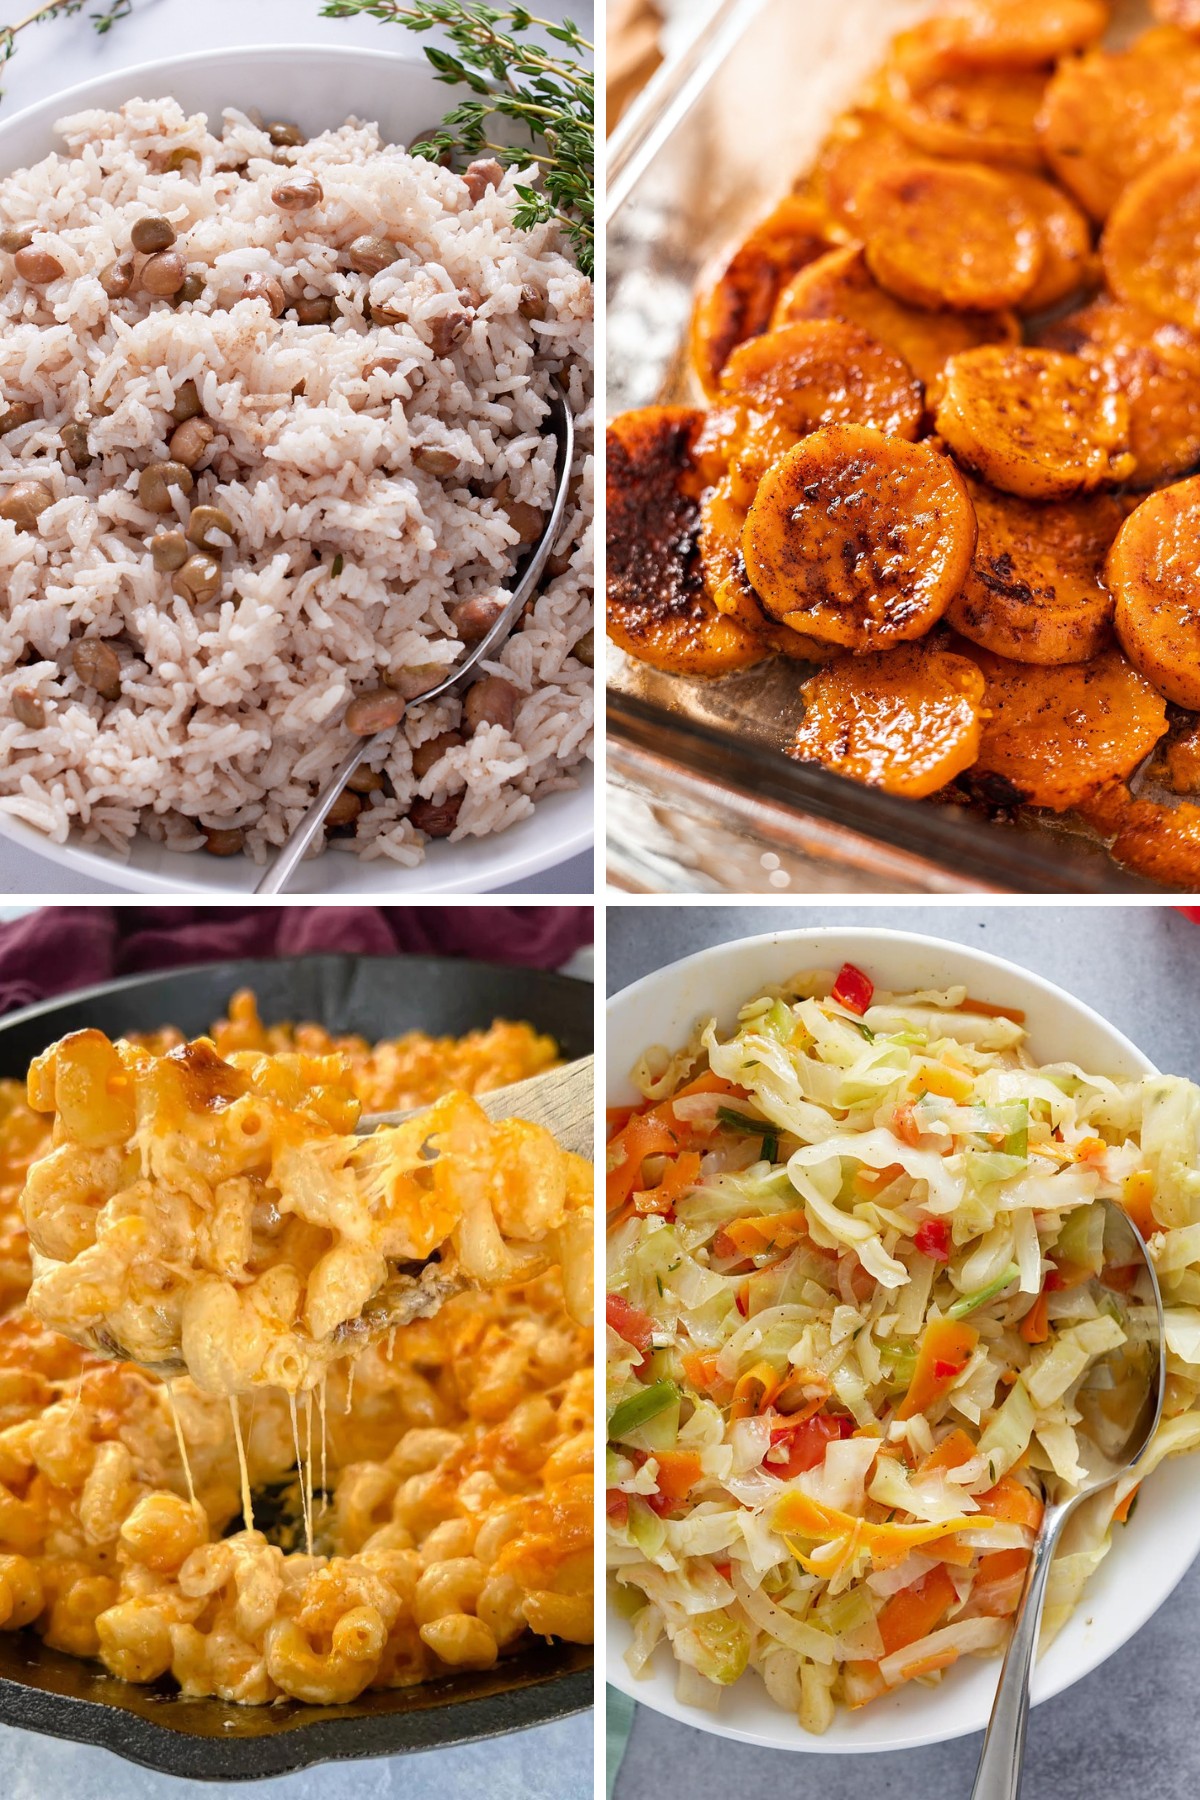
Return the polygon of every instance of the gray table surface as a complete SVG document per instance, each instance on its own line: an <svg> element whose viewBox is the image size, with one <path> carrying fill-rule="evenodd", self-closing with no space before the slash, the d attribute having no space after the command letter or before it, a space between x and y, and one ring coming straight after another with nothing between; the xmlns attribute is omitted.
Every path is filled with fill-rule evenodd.
<svg viewBox="0 0 1200 1800"><path fill-rule="evenodd" d="M861 923L920 932L985 949L1049 978L1105 1015L1163 1068L1200 1079L1200 927L1164 906L816 906L806 907L610 907L608 918L608 979L610 991L712 943L799 926ZM1023 1800L1194 1800L1200 1792L1200 1746L1195 1727L1200 1656L1200 1563L1117 1657L1032 1714ZM730 1793L755 1795L755 1800L861 1800L955 1800L969 1796L981 1739L976 1735L921 1751L871 1756L796 1755L735 1745L639 1708L614 1800L656 1800L664 1791L697 1800L727 1800Z"/></svg>

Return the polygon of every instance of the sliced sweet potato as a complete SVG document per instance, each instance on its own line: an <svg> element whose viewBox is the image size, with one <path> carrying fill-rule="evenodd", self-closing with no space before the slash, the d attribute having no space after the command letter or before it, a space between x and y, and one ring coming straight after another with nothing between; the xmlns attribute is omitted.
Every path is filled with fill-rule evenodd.
<svg viewBox="0 0 1200 1800"><path fill-rule="evenodd" d="M1063 56L1086 48L1102 36L1108 21L1108 8L1103 0L959 0L955 5L904 35L911 50L925 58L935 53L946 65L973 68L1041 68ZM897 42L892 60L905 61L905 43ZM1200 4L1200 0L1166 0L1170 4Z"/></svg>
<svg viewBox="0 0 1200 1800"><path fill-rule="evenodd" d="M1032 805L1065 812L1104 787L1131 774L1167 729L1163 698L1117 649L1111 647L1089 662L1045 667L1013 662L965 645L987 681L984 702L986 714L975 771L1000 777Z"/></svg>
<svg viewBox="0 0 1200 1800"><path fill-rule="evenodd" d="M804 686L805 711L802 724L786 747L788 754L799 761L813 761L860 782L914 798L933 794L974 762L978 751L984 680L976 664L939 646L907 643L866 657L844 658L811 678Z"/></svg>
<svg viewBox="0 0 1200 1800"><path fill-rule="evenodd" d="M1039 272L1032 288L1020 299L1019 310L1024 313L1036 313L1056 305L1091 282L1097 275L1097 260L1092 248L1090 222L1084 213L1060 187L1040 177L1017 170L1006 171L1006 177L1037 222L1044 250Z"/></svg>
<svg viewBox="0 0 1200 1800"><path fill-rule="evenodd" d="M1053 172L1095 220L1105 219L1123 190L1135 177L1173 154L1200 147L1200 46L1181 32L1165 27L1146 33L1128 49L1120 52L1094 51L1060 64L1047 89L1040 121L1041 142Z"/></svg>
<svg viewBox="0 0 1200 1800"><path fill-rule="evenodd" d="M707 491L701 500L699 549L705 589L718 611L739 623L786 656L810 662L824 661L830 654L829 646L800 635L766 617L747 574L741 541L748 509L734 498L728 478Z"/></svg>
<svg viewBox="0 0 1200 1800"><path fill-rule="evenodd" d="M897 353L926 387L936 382L948 358L965 350L985 343L1016 343L1020 327L1013 312L933 312L908 305L880 287L870 272L862 245L850 245L831 251L797 275L780 293L773 321L777 326L801 318L834 318L861 328Z"/></svg>
<svg viewBox="0 0 1200 1800"><path fill-rule="evenodd" d="M1042 328L1037 339L1041 346L1075 354L1097 364L1128 401L1130 417L1130 449L1137 462L1132 479L1135 486L1148 487L1192 468L1200 459L1200 341L1178 326L1106 295Z"/></svg>
<svg viewBox="0 0 1200 1800"><path fill-rule="evenodd" d="M1110 849L1113 859L1122 866L1164 886L1195 892L1200 888L1200 808L1188 802L1172 807L1138 799L1130 804Z"/></svg>
<svg viewBox="0 0 1200 1800"><path fill-rule="evenodd" d="M1186 708L1200 711L1200 609L1197 605L1197 570L1200 566L1200 478L1191 478L1148 495L1123 524L1109 552L1104 576L1115 600L1114 625L1118 637L1132 663L1150 679L1167 698Z"/></svg>
<svg viewBox="0 0 1200 1800"><path fill-rule="evenodd" d="M1036 218L1009 180L996 172L964 163L902 162L875 180L862 198L867 263L876 280L898 299L931 309L986 311L1011 306L1031 292L1043 260L1043 240Z"/></svg>
<svg viewBox="0 0 1200 1800"><path fill-rule="evenodd" d="M857 235L863 235L861 208L863 195L877 179L902 160L911 160L914 154L909 140L875 110L867 109L845 113L835 121L822 146L810 179L813 192L832 218Z"/></svg>
<svg viewBox="0 0 1200 1800"><path fill-rule="evenodd" d="M966 465L997 488L1030 499L1066 498L1122 482L1134 471L1134 459L1129 450L1129 409L1124 397L1110 390L1101 370L1077 357L1037 348L988 346L962 353L948 363L936 415L937 429Z"/></svg>
<svg viewBox="0 0 1200 1800"><path fill-rule="evenodd" d="M716 393L720 374L736 345L768 329L778 292L795 273L830 248L826 214L821 206L799 195L788 195L711 274L694 309L691 327L691 359L706 394Z"/></svg>
<svg viewBox="0 0 1200 1800"><path fill-rule="evenodd" d="M806 438L766 473L748 516L742 541L749 577L767 613L805 634L859 652L922 636L939 619L969 573L976 535L974 513L963 480L949 460L926 444L913 444L861 426L828 426Z"/></svg>
<svg viewBox="0 0 1200 1800"><path fill-rule="evenodd" d="M697 542L701 485L691 452L704 416L698 410L675 407L652 407L621 415L609 426L607 444L607 599L609 636L632 656L670 672L713 676L756 663L772 652L765 636L718 612L704 589Z"/></svg>
<svg viewBox="0 0 1200 1800"><path fill-rule="evenodd" d="M1151 0L1151 10L1155 18L1164 24L1175 26L1190 33L1200 33L1200 0Z"/></svg>
<svg viewBox="0 0 1200 1800"><path fill-rule="evenodd" d="M881 87L880 104L886 118L918 148L932 155L1037 169L1044 163L1036 124L1046 90L1046 70L993 68L951 69L935 50L923 60L912 54L893 66Z"/></svg>
<svg viewBox="0 0 1200 1800"><path fill-rule="evenodd" d="M1144 172L1127 187L1113 207L1104 231L1101 248L1105 273L1110 287L1120 298L1194 332L1200 330L1200 151L1175 156Z"/></svg>
<svg viewBox="0 0 1200 1800"><path fill-rule="evenodd" d="M1167 780L1173 791L1179 794L1200 794L1200 720L1189 725L1167 745L1164 760Z"/></svg>
<svg viewBox="0 0 1200 1800"><path fill-rule="evenodd" d="M1101 579L1106 553L1122 524L1123 512L1117 500L1104 496L1046 506L1023 500L977 483L968 483L978 522L978 541L972 570L962 591L952 603L945 617L963 636L1003 657L1036 664L1083 662L1098 652L1109 638L1113 601Z"/></svg>

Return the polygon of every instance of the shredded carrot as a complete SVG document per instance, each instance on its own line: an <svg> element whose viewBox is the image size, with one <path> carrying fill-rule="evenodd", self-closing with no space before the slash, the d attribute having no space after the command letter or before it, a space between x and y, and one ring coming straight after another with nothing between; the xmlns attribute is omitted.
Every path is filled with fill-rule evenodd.
<svg viewBox="0 0 1200 1800"><path fill-rule="evenodd" d="M765 1362L759 1362L739 1378L735 1386L730 1411L730 1422L747 1418L766 1410L780 1385L778 1375L771 1365Z"/></svg>
<svg viewBox="0 0 1200 1800"><path fill-rule="evenodd" d="M1114 1511L1113 1518L1115 1522L1127 1523L1131 1508L1140 1488L1136 1484L1119 1503Z"/></svg>
<svg viewBox="0 0 1200 1800"><path fill-rule="evenodd" d="M688 1151L667 1161L660 1181L651 1189L635 1191L633 1198L634 1209L641 1215L673 1212L675 1203L697 1184L700 1172L701 1158L698 1152Z"/></svg>
<svg viewBox="0 0 1200 1800"><path fill-rule="evenodd" d="M990 1490L975 1496L982 1513L994 1519L1027 1527L1036 1530L1042 1520L1043 1502L1010 1474L1005 1474Z"/></svg>
<svg viewBox="0 0 1200 1800"><path fill-rule="evenodd" d="M958 1468L970 1460L977 1454L977 1447L963 1429L955 1428L923 1458L919 1465L918 1474L924 1474L933 1470Z"/></svg>
<svg viewBox="0 0 1200 1800"><path fill-rule="evenodd" d="M1021 1338L1028 1344L1039 1344L1046 1341L1049 1335L1048 1312L1048 1295L1044 1287L1021 1322L1019 1330Z"/></svg>
<svg viewBox="0 0 1200 1800"><path fill-rule="evenodd" d="M911 1103L904 1103L894 1110L891 1123L891 1127L895 1135L904 1143L912 1147L919 1143L920 1131L915 1119Z"/></svg>
<svg viewBox="0 0 1200 1800"><path fill-rule="evenodd" d="M700 1480L702 1472L701 1459L698 1453L689 1451L663 1451L655 1453L658 1468L657 1483L659 1493L673 1500L684 1500L693 1486Z"/></svg>
<svg viewBox="0 0 1200 1800"><path fill-rule="evenodd" d="M640 1109L634 1106L623 1106L606 1108L606 1120L609 1138L621 1130Z"/></svg>
<svg viewBox="0 0 1200 1800"><path fill-rule="evenodd" d="M978 999L968 995L961 1004L961 1011L970 1012L989 1017L1002 1017L1023 1025L1027 1014L1019 1009L998 1006Z"/></svg>
<svg viewBox="0 0 1200 1800"><path fill-rule="evenodd" d="M924 1553L952 1566L965 1568L970 1566L977 1552L969 1546L960 1544L955 1537L949 1536L935 1540L925 1547Z"/></svg>
<svg viewBox="0 0 1200 1800"><path fill-rule="evenodd" d="M862 1192L873 1193L887 1186L900 1175L904 1173L902 1165L894 1163L878 1170L863 1166L856 1171L854 1179L856 1185Z"/></svg>
<svg viewBox="0 0 1200 1800"><path fill-rule="evenodd" d="M1136 1170L1124 1179L1122 1203L1126 1212L1143 1237L1148 1239L1159 1227L1153 1212L1155 1182L1151 1170Z"/></svg>
<svg viewBox="0 0 1200 1800"><path fill-rule="evenodd" d="M612 1141L610 1160L612 1164L606 1175L607 1208L611 1212L625 1205L642 1182L642 1163L650 1155L663 1154L674 1156L681 1148L681 1129L671 1127L666 1121L651 1114L636 1114Z"/></svg>
<svg viewBox="0 0 1200 1800"><path fill-rule="evenodd" d="M928 1654L912 1663L903 1666L900 1679L906 1681L947 1668L957 1661L958 1651L951 1648L940 1652Z"/></svg>
<svg viewBox="0 0 1200 1800"><path fill-rule="evenodd" d="M1074 1147L1074 1156L1076 1161L1093 1163L1101 1160L1107 1152L1108 1146L1102 1138L1096 1137L1089 1137L1079 1140Z"/></svg>
<svg viewBox="0 0 1200 1800"><path fill-rule="evenodd" d="M916 1413L923 1412L937 1399L947 1392L963 1371L979 1339L979 1332L964 1321L943 1318L930 1320L923 1330L910 1386L896 1413L898 1420L907 1420Z"/></svg>
<svg viewBox="0 0 1200 1800"><path fill-rule="evenodd" d="M693 1352L682 1357L682 1367L685 1378L692 1386L702 1390L709 1388L717 1377L717 1368L718 1358L716 1353Z"/></svg>
<svg viewBox="0 0 1200 1800"><path fill-rule="evenodd" d="M726 1225L721 1235L730 1241L736 1250L747 1256L757 1255L770 1246L783 1250L792 1248L808 1235L807 1216L803 1208L790 1211L733 1220Z"/></svg>
<svg viewBox="0 0 1200 1800"><path fill-rule="evenodd" d="M971 1076L962 1074L942 1065L930 1065L921 1069L917 1075L918 1093L922 1091L958 1102L963 1101L969 1097L974 1084Z"/></svg>
<svg viewBox="0 0 1200 1800"><path fill-rule="evenodd" d="M936 1523L876 1524L818 1502L796 1488L782 1494L773 1511L772 1526L782 1534L794 1533L815 1541L821 1547L812 1553L793 1550L805 1571L827 1577L849 1564L861 1549L866 1550L877 1568L895 1567L908 1553L958 1531L990 1529L990 1521L975 1514Z"/></svg>
<svg viewBox="0 0 1200 1800"><path fill-rule="evenodd" d="M957 1598L957 1590L945 1567L941 1563L915 1584L896 1593L885 1603L879 1614L878 1623L885 1654L890 1654L929 1635L935 1630Z"/></svg>

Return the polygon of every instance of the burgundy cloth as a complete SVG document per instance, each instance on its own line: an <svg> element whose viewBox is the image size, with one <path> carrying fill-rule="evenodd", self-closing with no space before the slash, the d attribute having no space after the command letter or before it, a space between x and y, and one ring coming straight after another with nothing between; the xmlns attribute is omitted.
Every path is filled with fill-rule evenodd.
<svg viewBox="0 0 1200 1800"><path fill-rule="evenodd" d="M400 953L441 955L554 969L594 938L591 907L75 907L48 907L0 926L0 1013L127 974L229 959L336 952L387 955Z"/></svg>

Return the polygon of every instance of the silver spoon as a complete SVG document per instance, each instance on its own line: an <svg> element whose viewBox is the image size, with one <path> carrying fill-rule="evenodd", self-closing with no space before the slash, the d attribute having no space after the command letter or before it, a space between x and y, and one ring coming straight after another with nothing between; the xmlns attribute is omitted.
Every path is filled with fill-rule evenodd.
<svg viewBox="0 0 1200 1800"><path fill-rule="evenodd" d="M510 635L525 606L536 591L558 535L566 509L574 453L575 429L569 406L556 383L549 398L549 428L557 443L555 470L556 488L553 505L542 537L530 553L508 604L482 639L450 671L441 682L408 702L412 706L426 704L463 686L482 659L492 654ZM267 865L254 890L257 894L281 893L321 829L331 807L369 751L394 733L394 728L359 740L309 807L286 842Z"/></svg>
<svg viewBox="0 0 1200 1800"><path fill-rule="evenodd" d="M1164 1320L1158 1281L1142 1238L1120 1206L1106 1201L1104 1265L1118 1268L1135 1264L1148 1273L1156 1331L1151 1339L1122 1344L1094 1364L1075 1400L1084 1420L1077 1430L1080 1460L1086 1476L1078 1490L1056 1500L1049 1493L1041 1524L1033 1545L1026 1579L1001 1673L972 1792L972 1800L1016 1800L1020 1786L1029 1709L1029 1686L1050 1569L1060 1533L1077 1505L1138 1464L1159 1422L1165 1381Z"/></svg>

